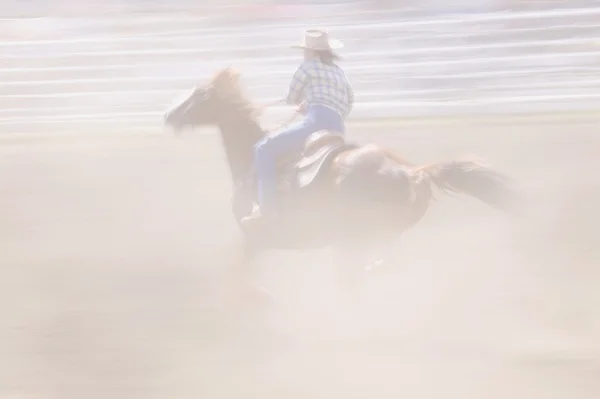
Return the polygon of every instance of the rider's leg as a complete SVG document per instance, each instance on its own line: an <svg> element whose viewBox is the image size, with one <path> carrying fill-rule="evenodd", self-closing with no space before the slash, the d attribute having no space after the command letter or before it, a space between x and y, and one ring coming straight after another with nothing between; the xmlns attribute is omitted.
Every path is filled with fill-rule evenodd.
<svg viewBox="0 0 600 399"><path fill-rule="evenodd" d="M275 199L276 193L276 162L278 157L297 148L301 148L304 142L315 131L315 116L309 113L302 121L276 134L267 136L256 144L255 149L255 157L258 179L258 205L263 215L271 214L276 211Z"/></svg>
<svg viewBox="0 0 600 399"><path fill-rule="evenodd" d="M309 107L306 117L300 122L276 134L265 137L255 147L255 157L258 176L258 202L262 214L268 214L276 211L276 163L277 157L297 149L301 149L307 138L314 132L325 129L329 129L344 133L344 121L338 113L328 108L320 106Z"/></svg>

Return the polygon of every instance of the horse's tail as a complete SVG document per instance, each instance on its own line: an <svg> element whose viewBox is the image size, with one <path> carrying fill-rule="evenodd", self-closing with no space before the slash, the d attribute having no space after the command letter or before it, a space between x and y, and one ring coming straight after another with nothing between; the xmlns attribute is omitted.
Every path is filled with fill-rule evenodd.
<svg viewBox="0 0 600 399"><path fill-rule="evenodd" d="M429 178L432 183L445 193L466 194L478 199L487 204L497 209L504 211L513 212L517 211L518 196L515 190L511 187L509 179L502 174L489 167L474 161L452 161L428 166L421 170Z"/></svg>

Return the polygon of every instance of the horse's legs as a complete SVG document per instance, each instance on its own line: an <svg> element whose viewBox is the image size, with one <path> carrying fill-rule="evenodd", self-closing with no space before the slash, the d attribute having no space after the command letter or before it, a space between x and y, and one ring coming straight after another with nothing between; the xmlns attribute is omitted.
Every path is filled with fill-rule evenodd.
<svg viewBox="0 0 600 399"><path fill-rule="evenodd" d="M385 274L386 271L396 268L400 257L401 245L401 233L390 235L386 235L377 240L377 244L373 246L376 252L373 253L373 257L366 266L366 272L370 275L374 275Z"/></svg>
<svg viewBox="0 0 600 399"><path fill-rule="evenodd" d="M334 247L337 259L335 266L336 276L340 298L343 302L357 303L360 299L364 292L366 272L365 263L367 258L368 248L363 241L348 238L347 240L342 239L338 240Z"/></svg>
<svg viewBox="0 0 600 399"><path fill-rule="evenodd" d="M257 273L256 264L256 260L262 252L262 248L245 239L230 270L233 283L233 297L244 302L265 303L272 302L274 297L264 288L259 285L256 281Z"/></svg>

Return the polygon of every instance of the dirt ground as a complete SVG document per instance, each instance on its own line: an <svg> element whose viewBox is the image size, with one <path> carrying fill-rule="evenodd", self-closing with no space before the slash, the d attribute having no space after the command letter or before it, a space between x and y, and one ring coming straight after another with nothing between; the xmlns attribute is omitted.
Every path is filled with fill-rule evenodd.
<svg viewBox="0 0 600 399"><path fill-rule="evenodd" d="M278 301L271 309L234 311L218 296L222 271L234 252L239 237L229 212L230 186L217 136L195 133L178 139L166 133L119 133L68 135L0 136L0 399L223 398L306 399L310 398L583 399L600 397L600 254L597 207L600 202L600 137L597 120L546 123L541 120L492 125L474 121L352 129L351 136L361 142L375 141L392 146L416 162L434 162L472 153L483 157L514 178L528 199L524 215L512 219L472 200L441 197L421 224L402 237L399 262L387 275L371 278L363 304L353 315L335 308L330 253L275 252L263 259L261 282L273 292Z"/></svg>

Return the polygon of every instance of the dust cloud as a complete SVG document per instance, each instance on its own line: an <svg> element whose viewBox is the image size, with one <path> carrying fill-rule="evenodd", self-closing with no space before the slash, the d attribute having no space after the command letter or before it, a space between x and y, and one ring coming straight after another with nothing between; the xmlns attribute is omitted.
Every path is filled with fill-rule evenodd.
<svg viewBox="0 0 600 399"><path fill-rule="evenodd" d="M234 254L240 237L230 214L230 185L218 137L195 132L178 139L168 134L108 132L104 134L0 136L0 263L1 322L0 327L0 398L88 399L101 398L337 398L545 398L596 398L600 396L600 314L598 222L597 207L600 202L598 121L568 120L545 122L543 117L510 122L468 120L379 127L353 126L351 138L392 146L414 162L435 162L473 153L483 157L515 179L528 201L522 215L514 219L474 201L441 196L421 223L398 240L392 269L370 278L363 302L353 314L337 309L330 252L270 252L261 263L259 280L278 300L269 308L232 308L221 297L224 269Z"/></svg>

